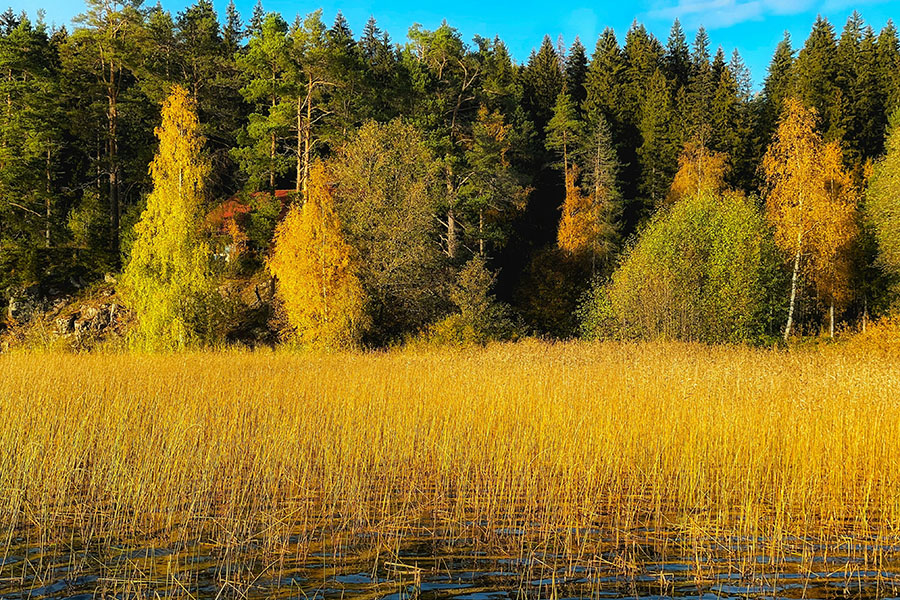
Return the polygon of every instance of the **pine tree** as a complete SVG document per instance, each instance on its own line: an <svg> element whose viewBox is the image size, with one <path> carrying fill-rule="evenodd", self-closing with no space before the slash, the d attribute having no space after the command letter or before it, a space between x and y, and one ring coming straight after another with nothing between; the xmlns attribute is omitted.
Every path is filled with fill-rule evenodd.
<svg viewBox="0 0 900 600"><path fill-rule="evenodd" d="M10 241L23 247L50 246L57 241L59 191L55 175L62 157L65 125L60 98L58 63L43 23L33 24L24 15L9 33L0 38L0 97L6 99L0 113L0 243Z"/></svg>
<svg viewBox="0 0 900 600"><path fill-rule="evenodd" d="M487 107L489 111L499 110L507 119L514 118L517 113L521 113L521 103L522 91L517 82L516 69L506 45L496 36L492 41L484 38L477 38L480 67L480 80L481 84L479 93L481 105Z"/></svg>
<svg viewBox="0 0 900 600"><path fill-rule="evenodd" d="M513 127L505 122L503 115L498 111L489 112L484 105L479 110L477 120L473 128L471 143L464 156L469 169L467 180L460 191L469 224L470 236L475 238L478 255L485 257L489 249L496 249L504 246L509 233L508 228L514 217L525 209L530 190L521 184L522 178L512 166L509 159L514 139Z"/></svg>
<svg viewBox="0 0 900 600"><path fill-rule="evenodd" d="M135 333L135 341L139 346L150 349L169 349L182 348L204 338L204 328L209 322L208 316L210 296L213 292L209 261L209 247L200 233L201 210L205 200L205 183L210 167L202 152L203 145L195 102L184 88L176 86L163 106L161 125L156 131L160 147L150 169L154 188L147 200L147 206L135 228L136 239L122 277L121 292L138 316L138 326Z"/></svg>
<svg viewBox="0 0 900 600"><path fill-rule="evenodd" d="M324 166L318 162L310 171L310 193L302 207L296 202L277 228L273 253L267 265L269 270L278 280L278 287L290 324L302 346L320 348L343 348L357 345L368 323L365 307L365 296L357 272L353 250L344 240L340 221L335 211L333 195Z"/></svg>
<svg viewBox="0 0 900 600"><path fill-rule="evenodd" d="M127 81L143 63L146 38L139 0L130 0L122 4L114 4L101 0L86 0L86 12L76 17L75 21L79 26L70 39L70 55L72 62L79 62L77 67L95 74L105 101L105 150L102 167L107 179L107 203L109 214L109 237L110 249L117 262L119 254L120 222L122 214L123 162L120 150L122 143L120 127L123 116L120 105L121 96L127 89Z"/></svg>
<svg viewBox="0 0 900 600"><path fill-rule="evenodd" d="M275 189L278 177L290 168L291 161L284 151L283 142L288 136L293 120L293 104L287 99L291 86L289 75L292 67L286 22L276 13L267 14L258 30L254 28L246 50L236 59L245 85L240 91L245 101L253 106L254 110L248 117L248 123L238 137L239 147L232 152L248 177L251 187L271 191Z"/></svg>

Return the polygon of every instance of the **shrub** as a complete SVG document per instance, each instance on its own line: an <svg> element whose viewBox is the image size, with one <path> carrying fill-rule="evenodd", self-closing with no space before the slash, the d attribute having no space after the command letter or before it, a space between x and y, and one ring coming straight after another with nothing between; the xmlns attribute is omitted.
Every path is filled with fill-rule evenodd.
<svg viewBox="0 0 900 600"><path fill-rule="evenodd" d="M718 195L706 192L686 198L668 210L660 212L650 223L607 284L594 288L580 314L583 334L590 338L612 337L627 338L665 338L714 342L738 342L759 340L771 331L772 318L782 312L776 301L779 277L777 252L763 217L751 201L737 194Z"/></svg>

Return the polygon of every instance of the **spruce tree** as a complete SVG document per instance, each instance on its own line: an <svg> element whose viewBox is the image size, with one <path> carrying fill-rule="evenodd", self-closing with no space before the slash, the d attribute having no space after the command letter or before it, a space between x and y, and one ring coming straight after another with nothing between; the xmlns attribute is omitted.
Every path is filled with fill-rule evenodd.
<svg viewBox="0 0 900 600"><path fill-rule="evenodd" d="M659 68L650 80L641 114L640 131L643 142L638 150L642 177L638 187L646 200L645 208L657 208L665 198L674 173L676 152L671 140L671 124L672 104L670 91L665 77Z"/></svg>
<svg viewBox="0 0 900 600"><path fill-rule="evenodd" d="M678 19L676 19L673 24L667 41L665 58L666 72L667 77L674 83L674 89L686 86L688 82L691 67L690 52L684 31Z"/></svg>
<svg viewBox="0 0 900 600"><path fill-rule="evenodd" d="M585 48L577 36L566 57L565 64L565 83L575 105L580 110L583 102L586 96L586 91L585 86L587 78L587 60Z"/></svg>
<svg viewBox="0 0 900 600"><path fill-rule="evenodd" d="M583 109L586 119L591 120L601 116L608 122L615 138L620 130L619 126L621 121L620 112L623 108L625 77L625 62L612 28L606 28L599 38L586 75L586 96Z"/></svg>
<svg viewBox="0 0 900 600"><path fill-rule="evenodd" d="M818 17L804 46L799 53L794 67L795 73L794 86L795 94L808 106L815 109L818 116L821 130L826 141L842 139L844 134L840 90L836 83L838 71L837 56L837 43L833 26L824 18Z"/></svg>
<svg viewBox="0 0 900 600"><path fill-rule="evenodd" d="M565 78L560 66L559 58L549 36L545 37L538 51L532 54L522 74L523 92L523 104L531 119L538 131L543 131L553 114L554 107L557 99L564 86Z"/></svg>
<svg viewBox="0 0 900 600"><path fill-rule="evenodd" d="M691 72L688 86L687 103L687 114L688 120L686 126L687 138L707 135L711 127L711 104L718 82L714 77L713 69L710 62L709 47L709 38L704 28L700 27L696 35L691 56Z"/></svg>
<svg viewBox="0 0 900 600"><path fill-rule="evenodd" d="M879 83L879 87L883 91L887 114L892 114L900 104L900 42L897 30L892 21L889 21L879 34L876 45L876 59Z"/></svg>

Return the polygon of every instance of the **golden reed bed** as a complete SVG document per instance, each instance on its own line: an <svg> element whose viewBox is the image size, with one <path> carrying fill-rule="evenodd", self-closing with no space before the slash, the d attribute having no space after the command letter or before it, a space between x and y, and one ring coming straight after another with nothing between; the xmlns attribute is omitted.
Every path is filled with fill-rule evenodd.
<svg viewBox="0 0 900 600"><path fill-rule="evenodd" d="M638 544L688 556L725 555L735 571L754 568L760 557L809 559L829 550L861 555L870 566L885 563L900 535L900 356L850 346L792 352L670 344L559 344L523 343L460 351L436 350L368 354L206 353L167 355L6 355L0 363L0 560L37 548L29 558L0 567L2 582L37 581L63 556L73 573L97 571L101 557L132 548L186 547L199 543L215 550L212 561L250 579L330 543L382 563L398 557L406 539L465 540L501 555L523 556L541 547L572 563ZM170 560L152 568L158 577L185 567ZM627 552L619 566L628 570Z"/></svg>

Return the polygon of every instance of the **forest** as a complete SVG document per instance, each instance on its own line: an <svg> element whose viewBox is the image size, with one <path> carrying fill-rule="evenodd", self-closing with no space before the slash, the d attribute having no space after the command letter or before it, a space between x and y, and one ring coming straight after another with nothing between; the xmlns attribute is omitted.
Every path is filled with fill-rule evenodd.
<svg viewBox="0 0 900 600"><path fill-rule="evenodd" d="M802 45L784 35L757 90L737 49L728 56L701 27L691 41L676 19L666 40L658 40L636 20L621 39L608 27L595 42L545 38L523 65L515 62L500 38L465 40L447 21L433 31L414 23L403 41L392 40L372 17L357 35L340 13L329 26L321 10L297 16L266 12L260 2L246 20L231 3L220 17L209 0L200 0L178 14L136 1L89 0L72 27L49 28L42 13L0 15L0 236L0 331L14 332L54 303L111 282L133 320L127 339L137 347L170 348L227 343L248 327L235 288L251 289L265 310L254 316L280 340L315 347L382 347L405 342L468 343L533 336L766 343L864 329L871 320L890 316L898 296L900 238L900 39L892 22L877 32L855 11L841 29L819 16Z"/></svg>

